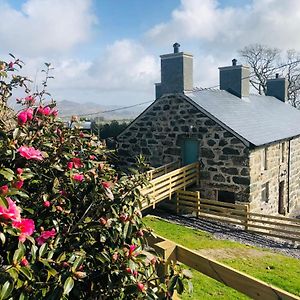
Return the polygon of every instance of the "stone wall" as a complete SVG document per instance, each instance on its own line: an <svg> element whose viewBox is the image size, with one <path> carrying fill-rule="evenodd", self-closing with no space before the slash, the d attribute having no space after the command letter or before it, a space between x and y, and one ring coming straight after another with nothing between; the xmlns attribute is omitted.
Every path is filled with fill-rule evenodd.
<svg viewBox="0 0 300 300"><path fill-rule="evenodd" d="M118 137L119 147L119 153L129 164L135 161L134 157L141 153L146 157L152 166L159 166L172 161L181 159L182 151L182 141L187 138L199 140L199 159L202 165L200 173L201 196L211 199L216 199L218 190L234 192L236 201L239 202L247 202L249 199L249 185L250 181L249 172L249 150L244 144L231 133L223 128L192 105L181 95L169 95L159 99L153 104L141 115Z"/></svg>
<svg viewBox="0 0 300 300"><path fill-rule="evenodd" d="M250 152L250 176L251 180L250 187L250 193L251 211L256 212L275 214L279 213L279 186L280 182L284 182L283 197L283 209L280 213L288 214L288 208L289 208L290 213L298 201L300 194L300 138L296 138L290 141L290 145L288 141L282 141L269 145L270 146L255 149ZM269 197L268 201L263 201L262 196L262 185L268 182L269 186ZM267 167L265 171L262 166L263 155L263 151L267 151ZM289 166L289 159L290 161L290 169ZM289 157L289 151L290 153L290 160Z"/></svg>

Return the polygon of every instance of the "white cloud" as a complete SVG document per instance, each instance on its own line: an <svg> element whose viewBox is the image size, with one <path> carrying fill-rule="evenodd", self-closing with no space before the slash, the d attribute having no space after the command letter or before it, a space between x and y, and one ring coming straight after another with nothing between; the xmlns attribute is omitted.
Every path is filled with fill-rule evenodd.
<svg viewBox="0 0 300 300"><path fill-rule="evenodd" d="M20 10L16 10L5 1L0 1L0 18L1 22L0 31L0 43L2 52L12 52L33 57L39 55L54 55L58 53L63 53L69 50L77 44L87 41L91 34L92 26L97 20L91 10L91 0L27 0L22 6Z"/></svg>
<svg viewBox="0 0 300 300"><path fill-rule="evenodd" d="M181 4L179 8L175 9L172 13L171 19L167 22L157 25L146 34L151 39L159 43L169 43L176 40L186 41L193 40L196 44L198 40L202 42L204 47L214 45L211 50L216 50L220 51L233 48L237 49L242 46L252 43L264 43L282 48L300 48L300 40L295 38L300 30L300 1L296 0L254 0L246 5L238 7L220 7L218 0L181 0Z"/></svg>

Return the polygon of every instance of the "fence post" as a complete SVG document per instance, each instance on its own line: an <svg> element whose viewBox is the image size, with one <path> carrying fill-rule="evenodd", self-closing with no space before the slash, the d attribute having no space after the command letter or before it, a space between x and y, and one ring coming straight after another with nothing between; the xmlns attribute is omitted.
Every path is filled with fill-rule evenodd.
<svg viewBox="0 0 300 300"><path fill-rule="evenodd" d="M245 231L248 231L249 223L248 225L249 219L249 215L248 217L249 209L249 204L246 205L246 211L245 209L246 213L245 227Z"/></svg>
<svg viewBox="0 0 300 300"><path fill-rule="evenodd" d="M176 195L176 214L179 214L179 193L177 190Z"/></svg>
<svg viewBox="0 0 300 300"><path fill-rule="evenodd" d="M186 170L185 168L183 173L184 175L184 185L183 190L186 191Z"/></svg>
<svg viewBox="0 0 300 300"><path fill-rule="evenodd" d="M197 218L199 218L200 214L200 193L201 192L197 191Z"/></svg>
<svg viewBox="0 0 300 300"><path fill-rule="evenodd" d="M172 179L170 175L169 178L169 200L171 200L172 196L172 184L171 186L172 182Z"/></svg>
<svg viewBox="0 0 300 300"><path fill-rule="evenodd" d="M198 161L197 166L197 185L200 186L200 164Z"/></svg>

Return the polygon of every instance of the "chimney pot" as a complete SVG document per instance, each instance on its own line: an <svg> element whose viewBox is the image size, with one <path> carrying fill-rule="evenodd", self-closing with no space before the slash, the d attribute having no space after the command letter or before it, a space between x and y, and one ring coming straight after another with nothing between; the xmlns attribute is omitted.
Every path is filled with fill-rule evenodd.
<svg viewBox="0 0 300 300"><path fill-rule="evenodd" d="M235 59L232 59L232 66L236 66L237 64L237 59L233 58Z"/></svg>
<svg viewBox="0 0 300 300"><path fill-rule="evenodd" d="M276 73L275 77L276 79L279 78L279 73Z"/></svg>
<svg viewBox="0 0 300 300"><path fill-rule="evenodd" d="M179 50L180 44L176 42L176 43L173 44L174 52L175 53L179 53Z"/></svg>

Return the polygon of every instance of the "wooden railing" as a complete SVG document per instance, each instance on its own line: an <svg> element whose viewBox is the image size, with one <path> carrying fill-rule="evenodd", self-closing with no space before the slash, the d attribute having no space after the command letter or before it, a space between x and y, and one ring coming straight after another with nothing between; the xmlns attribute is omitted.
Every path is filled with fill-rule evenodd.
<svg viewBox="0 0 300 300"><path fill-rule="evenodd" d="M146 196L146 200L142 204L142 209L145 209L151 206L155 207L155 204L167 198L171 199L172 195L179 189L184 189L189 186L199 182L199 163L198 162L185 166L170 172L164 175L151 180L149 186L141 190L142 195Z"/></svg>
<svg viewBox="0 0 300 300"><path fill-rule="evenodd" d="M266 215L264 214L249 212L249 205L234 204L200 198L200 194L201 193L181 190L176 191L176 210L178 214L180 211L193 213L198 217L242 226L245 230L270 236L300 242L300 219L290 218L279 216Z"/></svg>
<svg viewBox="0 0 300 300"><path fill-rule="evenodd" d="M159 167L155 168L151 170L146 173L150 181L156 178L166 174L178 168L180 168L180 161L176 161L169 163Z"/></svg>
<svg viewBox="0 0 300 300"><path fill-rule="evenodd" d="M263 300L300 300L299 297L267 283L232 268L200 254L185 247L159 236L155 237L157 238L151 237L147 238L149 243L164 259L168 264L171 260L180 262L234 289L254 299Z"/></svg>

